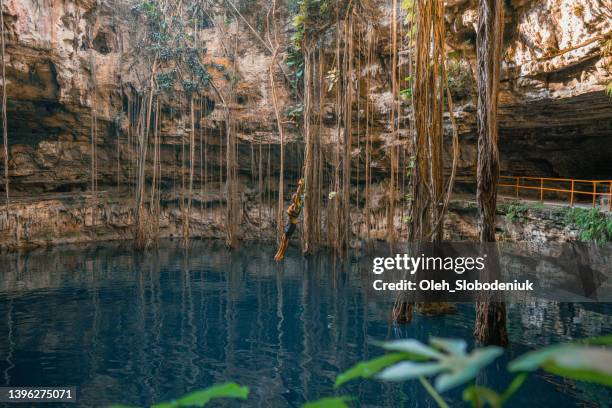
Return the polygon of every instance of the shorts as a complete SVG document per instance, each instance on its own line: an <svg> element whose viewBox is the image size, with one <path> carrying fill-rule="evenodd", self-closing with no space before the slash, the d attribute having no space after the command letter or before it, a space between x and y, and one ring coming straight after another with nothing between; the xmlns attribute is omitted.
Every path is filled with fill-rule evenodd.
<svg viewBox="0 0 612 408"><path fill-rule="evenodd" d="M287 238L290 238L295 231L296 229L296 224L289 222L285 227L284 233Z"/></svg>

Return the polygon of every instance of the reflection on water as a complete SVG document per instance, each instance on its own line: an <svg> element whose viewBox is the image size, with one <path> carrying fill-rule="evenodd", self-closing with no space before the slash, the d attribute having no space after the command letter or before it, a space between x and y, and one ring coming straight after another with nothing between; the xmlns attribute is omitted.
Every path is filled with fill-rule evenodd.
<svg viewBox="0 0 612 408"><path fill-rule="evenodd" d="M417 315L410 326L390 326L388 318L393 299L387 303L369 298L362 285L370 271L359 263L337 262L327 255L305 260L291 249L282 268L271 261L275 248L250 246L232 254L211 243L195 243L188 253L168 241L157 251L139 255L114 244L92 247L77 247L2 256L0 290L0 369L2 385L25 386L77 385L79 406L99 406L114 402L149 404L230 379L252 388L247 406L270 407L298 406L305 401L333 394L333 382L337 374L358 361L382 353L370 341L402 337L425 339L432 335L472 339L473 305L460 305L456 314L430 318ZM509 306L509 331L512 344L506 356L478 377L478 382L500 389L512 379L503 369L508 359L536 346L612 332L612 307L608 304L580 304L535 302ZM518 394L512 406L601 406L612 399L609 390L541 374L532 377ZM405 407L435 406L416 382L400 385L363 381L347 386L343 393L356 396L364 406ZM460 404L461 396L458 391L449 394L454 406ZM245 405L228 402L227 406Z"/></svg>

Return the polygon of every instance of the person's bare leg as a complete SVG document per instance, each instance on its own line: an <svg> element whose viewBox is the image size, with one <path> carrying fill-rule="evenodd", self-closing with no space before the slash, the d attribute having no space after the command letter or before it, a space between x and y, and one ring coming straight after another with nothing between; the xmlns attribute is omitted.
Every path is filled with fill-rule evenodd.
<svg viewBox="0 0 612 408"><path fill-rule="evenodd" d="M283 237L283 238L278 250L275 256L275 260L278 262L284 258L284 254L288 246L289 241L287 237Z"/></svg>
<svg viewBox="0 0 612 408"><path fill-rule="evenodd" d="M287 245L286 246L287 241L284 237L275 256L275 261L277 261L277 262L283 259L285 250Z"/></svg>

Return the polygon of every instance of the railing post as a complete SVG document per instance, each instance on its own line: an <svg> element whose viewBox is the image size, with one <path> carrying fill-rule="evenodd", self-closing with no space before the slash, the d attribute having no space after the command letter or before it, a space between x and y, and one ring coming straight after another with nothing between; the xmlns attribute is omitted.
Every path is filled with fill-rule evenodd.
<svg viewBox="0 0 612 408"><path fill-rule="evenodd" d="M593 208L595 208L596 204L596 187L597 183L594 181L592 182L593 186Z"/></svg>
<svg viewBox="0 0 612 408"><path fill-rule="evenodd" d="M519 177L516 177L516 197L518 200L519 196Z"/></svg>
<svg viewBox="0 0 612 408"><path fill-rule="evenodd" d="M612 182L610 182L609 193L609 211L612 212Z"/></svg>
<svg viewBox="0 0 612 408"><path fill-rule="evenodd" d="M542 177L540 180L540 201L543 202L544 190L543 191L544 185L544 180Z"/></svg>
<svg viewBox="0 0 612 408"><path fill-rule="evenodd" d="M573 207L574 203L574 192L575 182L573 178L571 181L571 185L570 202L570 206Z"/></svg>

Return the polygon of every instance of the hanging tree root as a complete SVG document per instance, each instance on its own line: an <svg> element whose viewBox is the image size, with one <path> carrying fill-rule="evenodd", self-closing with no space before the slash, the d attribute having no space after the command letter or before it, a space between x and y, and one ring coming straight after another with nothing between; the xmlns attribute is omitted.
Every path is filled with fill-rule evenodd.
<svg viewBox="0 0 612 408"><path fill-rule="evenodd" d="M282 237L276 254L274 258L277 262L283 259L291 237L296 229L296 223L301 211L303 202L302 200L302 196L304 188L304 179L299 179L297 192L293 194L290 205L287 210L287 214L289 219L285 227L283 237Z"/></svg>
<svg viewBox="0 0 612 408"><path fill-rule="evenodd" d="M485 302L478 302L476 306L476 317L474 335L478 342L487 345L491 344L506 347L508 344L508 336L506 324L506 307L504 302L495 302L487 301Z"/></svg>
<svg viewBox="0 0 612 408"><path fill-rule="evenodd" d="M395 301L390 317L392 322L400 324L410 324L412 320L413 316L414 304L414 300L410 299L407 294L402 292L398 296Z"/></svg>

